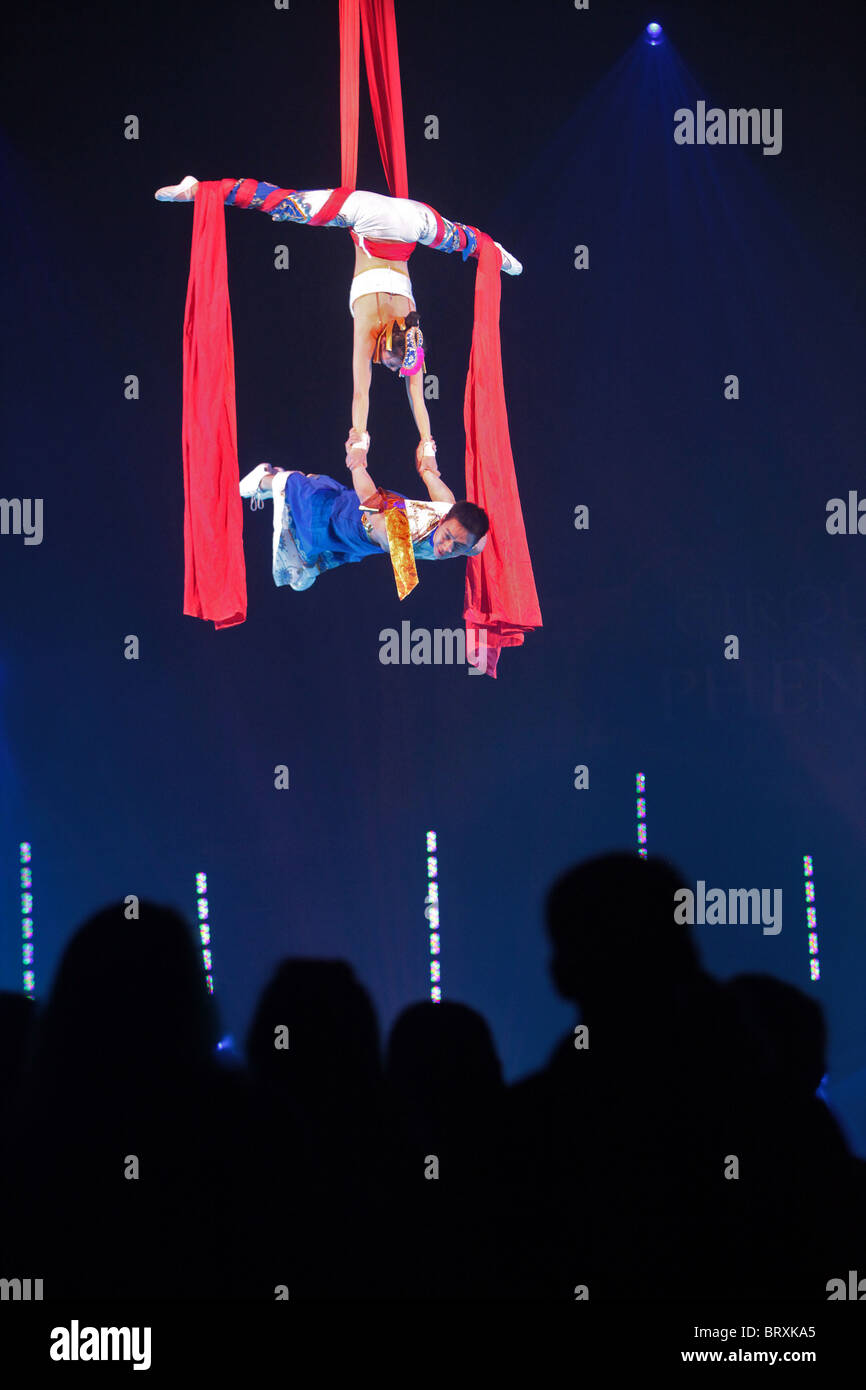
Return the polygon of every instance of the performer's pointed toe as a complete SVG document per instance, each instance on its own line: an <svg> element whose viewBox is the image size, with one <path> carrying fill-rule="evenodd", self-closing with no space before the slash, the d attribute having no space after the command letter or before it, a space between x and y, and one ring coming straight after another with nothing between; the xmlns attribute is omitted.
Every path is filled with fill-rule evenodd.
<svg viewBox="0 0 866 1390"><path fill-rule="evenodd" d="M264 477L277 472L269 463L264 462L249 472L239 483L239 490L241 497L251 499L251 506L253 510L261 509L266 499L272 496L272 492L261 488L261 482Z"/></svg>
<svg viewBox="0 0 866 1390"><path fill-rule="evenodd" d="M155 199L160 201L181 202L194 201L194 195L193 191L197 186L199 182L193 175L186 176L177 186L165 186L157 190L155 194Z"/></svg>
<svg viewBox="0 0 866 1390"><path fill-rule="evenodd" d="M523 270L523 265L513 256L498 242L493 243L500 251L502 258L502 272L513 276L519 276Z"/></svg>

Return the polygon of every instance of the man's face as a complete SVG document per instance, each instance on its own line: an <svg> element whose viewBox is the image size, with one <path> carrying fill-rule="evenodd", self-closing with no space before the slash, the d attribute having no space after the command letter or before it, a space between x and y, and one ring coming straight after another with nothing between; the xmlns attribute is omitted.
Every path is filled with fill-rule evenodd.
<svg viewBox="0 0 866 1390"><path fill-rule="evenodd" d="M448 558L469 553L474 545L476 539L463 525L453 518L447 518L437 527L433 534L433 547L436 558Z"/></svg>

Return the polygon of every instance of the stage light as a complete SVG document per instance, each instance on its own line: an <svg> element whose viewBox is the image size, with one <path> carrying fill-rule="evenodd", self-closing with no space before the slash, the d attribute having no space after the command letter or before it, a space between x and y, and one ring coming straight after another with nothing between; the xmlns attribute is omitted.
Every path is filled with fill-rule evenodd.
<svg viewBox="0 0 866 1390"><path fill-rule="evenodd" d="M811 855L803 855L803 868L806 911L807 938L810 970L810 979L814 981L820 979L821 975L820 968L816 909L813 905L815 901L815 892L813 860Z"/></svg>
<svg viewBox="0 0 866 1390"><path fill-rule="evenodd" d="M661 25L656 22L651 22L646 26L645 33L646 42L653 46L660 44L663 39L663 30Z"/></svg>
<svg viewBox="0 0 866 1390"><path fill-rule="evenodd" d="M644 774L638 773L635 778L637 830L638 854L641 858L647 859L647 851L646 800L643 794L646 789L646 780Z"/></svg>
<svg viewBox="0 0 866 1390"><path fill-rule="evenodd" d="M202 951L202 956L205 972L206 985L209 993L213 995L214 989L212 967L212 956L210 948L211 936L209 922L209 906L207 896L207 874L199 871L196 875L197 914Z"/></svg>
<svg viewBox="0 0 866 1390"><path fill-rule="evenodd" d="M32 890L33 882L31 865L32 859L32 848L30 842L19 842L19 873L22 951L22 986L25 994L32 997L35 989L34 951L33 897Z"/></svg>
<svg viewBox="0 0 866 1390"><path fill-rule="evenodd" d="M438 871L437 840L435 831L428 831L426 837L427 861L427 891L424 914L427 921L429 933L429 953L430 997L433 1002L441 1002L441 968L439 958L441 948L438 889Z"/></svg>

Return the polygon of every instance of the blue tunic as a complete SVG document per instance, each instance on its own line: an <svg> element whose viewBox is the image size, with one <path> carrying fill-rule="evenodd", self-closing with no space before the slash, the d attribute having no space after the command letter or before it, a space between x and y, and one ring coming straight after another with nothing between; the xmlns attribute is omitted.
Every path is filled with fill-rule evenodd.
<svg viewBox="0 0 866 1390"><path fill-rule="evenodd" d="M384 554L381 548L368 534L362 523L359 499L353 488L349 489L327 476L310 477L300 472L294 472L287 479L285 493L290 516L291 528L297 547L309 564L326 557L331 562L321 568L330 568L347 563L357 562L373 554Z"/></svg>
<svg viewBox="0 0 866 1390"><path fill-rule="evenodd" d="M362 521L361 505L355 491L324 475L311 477L297 470L286 479L285 495L286 503L281 527L287 529L306 564L320 573L347 563L356 563L372 555L389 555L367 532ZM273 577L279 587L293 583L290 554L278 543L274 552ZM435 559L431 533L412 545L418 559Z"/></svg>

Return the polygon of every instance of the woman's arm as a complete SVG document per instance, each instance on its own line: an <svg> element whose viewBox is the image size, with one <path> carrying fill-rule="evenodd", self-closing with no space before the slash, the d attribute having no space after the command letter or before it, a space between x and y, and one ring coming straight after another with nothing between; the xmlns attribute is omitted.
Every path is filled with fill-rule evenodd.
<svg viewBox="0 0 866 1390"><path fill-rule="evenodd" d="M423 372L420 371L414 375L407 378L407 382L411 408L418 428L420 437L422 442L431 438L431 432L429 416L424 399L423 390Z"/></svg>
<svg viewBox="0 0 866 1390"><path fill-rule="evenodd" d="M441 479L435 459L435 441L421 441L416 451L416 467L427 489L431 500L438 502L447 502L453 504L456 500L454 495ZM432 455L427 451L432 444Z"/></svg>
<svg viewBox="0 0 866 1390"><path fill-rule="evenodd" d="M356 318L353 354L353 379L352 426L360 435L366 431L369 408L369 396L372 372L372 365L369 340L369 335Z"/></svg>

